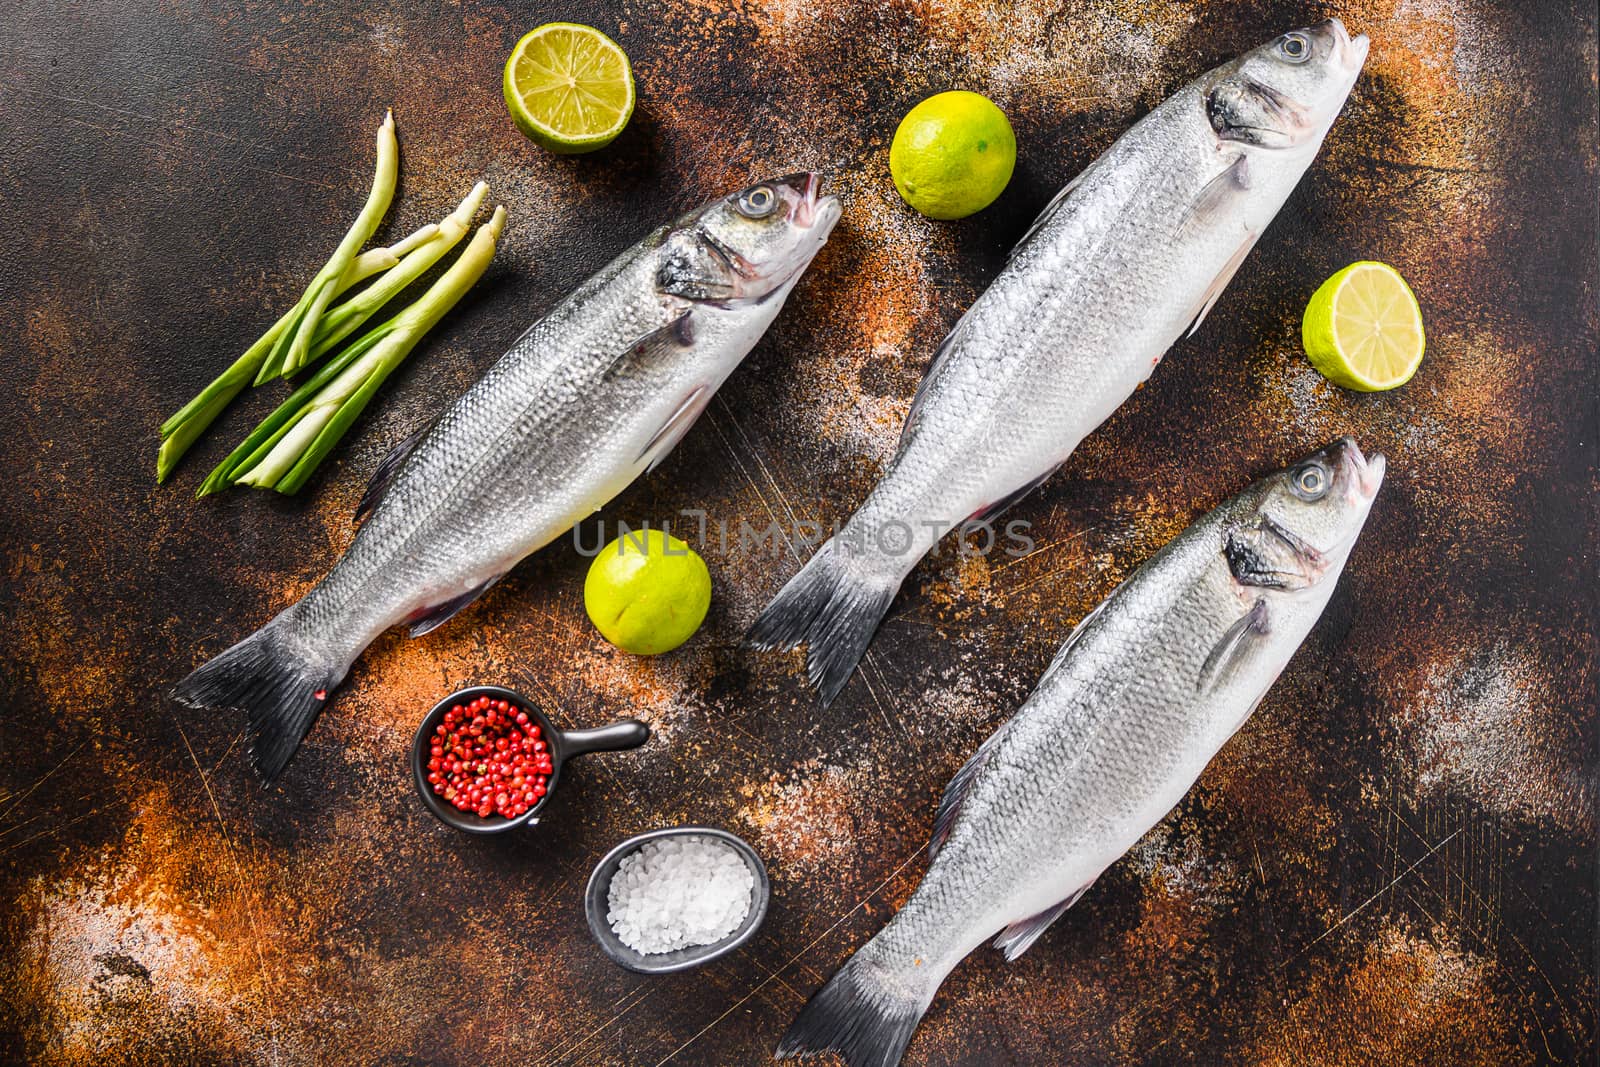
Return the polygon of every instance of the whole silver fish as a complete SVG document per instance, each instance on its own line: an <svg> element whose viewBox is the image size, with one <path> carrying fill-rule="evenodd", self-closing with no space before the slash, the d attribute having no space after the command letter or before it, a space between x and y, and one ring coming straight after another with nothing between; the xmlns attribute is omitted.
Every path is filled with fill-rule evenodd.
<svg viewBox="0 0 1600 1067"><path fill-rule="evenodd" d="M192 706L240 706L249 714L252 766L268 780L281 771L350 665L379 634L400 622L411 622L413 637L434 628L473 601L521 559L560 536L660 461L682 437L717 389L763 335L840 216L837 199L819 195L820 176L806 172L751 186L658 229L593 276L528 330L496 364L415 441L401 445L379 468L359 511L370 514L341 560L312 591L253 635L188 675L173 694Z"/></svg>
<svg viewBox="0 0 1600 1067"><path fill-rule="evenodd" d="M1321 614L1367 517L1387 465L1381 455L1367 460L1348 437L1245 490L1202 517L1137 570L1077 626L1024 705L986 741L949 784L937 812L929 870L908 902L808 1003L778 1047L779 1058L836 1049L852 1067L889 1067L897 1062L947 972L988 937L1011 959L1019 955L1180 800L1218 750L1249 717Z"/></svg>
<svg viewBox="0 0 1600 1067"><path fill-rule="evenodd" d="M987 522L1045 480L1147 377L1186 327L1197 327L1313 159L1360 71L1369 45L1333 20L1283 36L1209 73L1172 96L1134 126L1053 200L1014 251L1008 265L942 343L916 395L890 468L859 510L775 598L750 632L755 647L789 649L809 643L808 674L827 704L844 687L906 575L945 534L970 519Z"/></svg>

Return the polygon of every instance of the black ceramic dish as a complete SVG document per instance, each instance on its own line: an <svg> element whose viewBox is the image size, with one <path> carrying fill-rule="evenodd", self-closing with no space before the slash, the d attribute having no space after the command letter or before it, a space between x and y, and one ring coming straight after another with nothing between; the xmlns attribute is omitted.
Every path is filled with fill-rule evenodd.
<svg viewBox="0 0 1600 1067"><path fill-rule="evenodd" d="M686 970L727 954L751 938L767 914L771 893L770 881L763 861L748 843L730 832L705 826L682 826L654 831L629 838L610 850L596 865L587 884L584 903L586 916L592 935L609 958L628 970L645 974L664 974ZM728 936L714 943L655 954L642 954L622 943L613 931L607 918L610 884L622 860L651 839L689 835L715 838L733 847L750 869L754 880L750 911L739 927Z"/></svg>
<svg viewBox="0 0 1600 1067"><path fill-rule="evenodd" d="M622 750L639 747L650 737L649 728L642 722L629 718L595 729L563 731L555 727L533 702L515 691L497 686L473 686L452 693L436 704L423 720L413 740L411 758L414 783L425 806L434 816L455 829L474 834L495 834L524 825L536 825L540 820L542 810L555 793L564 763L572 758L594 752ZM534 807L514 818L484 817L459 810L434 793L427 779L431 739L448 710L455 705L467 703L482 696L515 704L538 723L551 755L552 768L546 784L547 792Z"/></svg>

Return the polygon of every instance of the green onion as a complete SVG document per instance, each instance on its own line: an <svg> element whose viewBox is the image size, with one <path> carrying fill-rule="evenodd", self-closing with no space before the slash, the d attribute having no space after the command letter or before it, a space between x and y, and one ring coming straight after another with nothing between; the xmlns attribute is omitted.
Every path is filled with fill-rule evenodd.
<svg viewBox="0 0 1600 1067"><path fill-rule="evenodd" d="M289 314L289 321L275 340L255 379L258 385L275 376L289 377L308 363L311 342L321 316L335 294L339 280L380 223L392 199L398 174L398 146L391 112L387 112L377 134L375 172L371 191L359 215L329 260L313 279L300 300Z"/></svg>
<svg viewBox="0 0 1600 1067"><path fill-rule="evenodd" d="M245 386L251 383L262 361L291 318L292 312L285 314L242 355L198 395L163 423L160 430L162 441L158 455L157 480L162 483L191 445ZM336 295L372 276L397 266L410 251L434 238L440 227L430 223L393 246L365 251L354 260L339 281Z"/></svg>
<svg viewBox="0 0 1600 1067"><path fill-rule="evenodd" d="M477 212L488 190L486 183L479 181L454 211L433 228L433 236L415 246L397 264L366 289L330 309L322 318L312 342L307 362L318 360L363 324L392 298L434 265L469 232L472 218Z"/></svg>
<svg viewBox="0 0 1600 1067"><path fill-rule="evenodd" d="M505 208L497 207L491 219L479 228L458 259L417 301L364 335L320 369L265 420L209 476L196 495L205 496L237 482L290 494L300 489L365 408L374 394L432 326L444 316L483 274L491 260L506 217ZM446 224L441 222L440 236L445 236Z"/></svg>

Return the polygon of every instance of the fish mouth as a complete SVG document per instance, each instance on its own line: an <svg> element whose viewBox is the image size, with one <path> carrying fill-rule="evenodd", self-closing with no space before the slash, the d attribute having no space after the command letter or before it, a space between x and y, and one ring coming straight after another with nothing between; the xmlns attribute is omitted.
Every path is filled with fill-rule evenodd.
<svg viewBox="0 0 1600 1067"><path fill-rule="evenodd" d="M1353 486L1363 502L1369 502L1375 498L1386 473L1386 456L1375 452L1371 458L1365 457L1354 438L1346 437L1341 440L1341 462Z"/></svg>
<svg viewBox="0 0 1600 1067"><path fill-rule="evenodd" d="M806 171L786 176L780 181L796 192L799 198L792 215L792 220L796 226L809 229L815 225L819 218L831 217L828 223L828 228L837 220L839 209L837 197L820 195L823 178L819 171Z"/></svg>
<svg viewBox="0 0 1600 1067"><path fill-rule="evenodd" d="M1334 51L1337 59L1345 71L1354 74L1362 69L1370 49L1370 39L1364 34L1352 37L1340 19L1334 16L1317 25L1316 29L1329 33L1334 37L1335 43Z"/></svg>

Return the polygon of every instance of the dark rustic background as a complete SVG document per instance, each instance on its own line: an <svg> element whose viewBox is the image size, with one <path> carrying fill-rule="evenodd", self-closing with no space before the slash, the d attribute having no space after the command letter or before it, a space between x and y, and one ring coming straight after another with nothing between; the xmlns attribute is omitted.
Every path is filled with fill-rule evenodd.
<svg viewBox="0 0 1600 1067"><path fill-rule="evenodd" d="M1346 431L1391 456L1390 477L1328 614L1258 713L1174 812L1018 963L982 950L952 975L911 1047L910 1064L1506 1064L1594 1062L1596 1043L1596 17L1592 2L1370 0L1348 3L815 3L791 0L566 3L5 3L0 3L0 420L0 701L0 1060L50 1063L759 1064L804 999L913 889L939 789L980 740L1018 705L1074 622L1189 520L1260 473ZM1369 66L1319 160L1207 323L1017 516L1033 523L1039 549L1024 559L932 560L913 576L859 676L832 710L816 711L794 658L746 653L738 636L800 561L707 547L717 599L705 631L677 654L645 661L614 652L582 618L583 560L567 542L543 551L454 624L415 643L394 633L375 644L278 786L263 788L244 768L239 719L171 708L163 689L305 591L349 541L353 506L379 455L473 380L551 301L662 219L759 176L816 166L847 204L843 223L784 314L672 459L604 513L634 523L698 506L724 522L843 518L881 470L928 355L1050 194L1166 94L1212 65L1285 29L1335 12L1375 39ZM243 397L164 489L152 482L157 426L289 304L356 211L370 178L371 131L387 105L399 119L404 177L387 235L438 217L482 175L512 219L492 274L417 353L304 497L191 498L203 473L272 405L278 387ZM589 866L623 835L691 820L735 829L766 855L776 883L772 916L749 947L696 973L651 979L619 971L589 941L579 903ZM474 680L522 687L570 726L636 712L656 729L647 748L574 765L545 825L512 840L467 840L423 813L404 771L405 744L426 705ZM522 140L500 102L500 65L520 33L548 19L580 19L614 34L637 64L639 112L612 149L556 159ZM988 93L1010 114L1022 147L1017 177L995 208L956 225L924 221L896 200L885 167L896 119L923 95L955 86ZM1421 295L1431 346L1416 380L1391 395L1359 396L1328 386L1300 355L1298 314L1321 279L1357 257L1396 263Z"/></svg>

